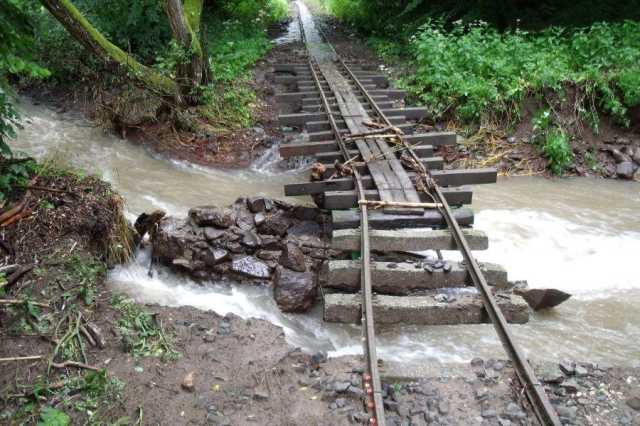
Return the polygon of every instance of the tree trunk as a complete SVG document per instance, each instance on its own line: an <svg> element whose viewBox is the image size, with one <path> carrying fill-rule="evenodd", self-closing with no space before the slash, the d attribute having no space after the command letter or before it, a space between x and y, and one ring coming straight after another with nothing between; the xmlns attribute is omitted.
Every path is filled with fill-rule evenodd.
<svg viewBox="0 0 640 426"><path fill-rule="evenodd" d="M208 73L208 59L205 55L199 37L203 0L185 0L183 5L182 0L166 0L166 10L174 38L185 52L188 59L177 65L176 78L182 100L187 103L193 105L198 103L200 93L200 85L204 82L204 78Z"/></svg>
<svg viewBox="0 0 640 426"><path fill-rule="evenodd" d="M115 63L123 67L136 79L149 89L153 90L164 96L174 96L176 92L176 85L171 79L163 76L146 66L140 63L121 49L110 42L94 27L88 21L73 4L70 0L39 0L66 29L71 35L99 58L106 62Z"/></svg>

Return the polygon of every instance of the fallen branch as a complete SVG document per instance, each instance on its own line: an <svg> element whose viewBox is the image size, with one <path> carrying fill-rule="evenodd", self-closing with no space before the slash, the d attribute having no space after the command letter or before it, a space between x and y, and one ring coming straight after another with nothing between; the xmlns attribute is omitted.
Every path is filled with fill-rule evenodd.
<svg viewBox="0 0 640 426"><path fill-rule="evenodd" d="M45 358L41 355L36 355L34 356L13 357L5 358L0 358L0 363L6 362L19 361L30 361L39 360Z"/></svg>
<svg viewBox="0 0 640 426"><path fill-rule="evenodd" d="M27 299L0 299L0 305L11 305L18 304L29 303L35 306L46 308L49 308L50 306L49 304L37 302L33 302Z"/></svg>
<svg viewBox="0 0 640 426"><path fill-rule="evenodd" d="M359 200L358 203L360 205L366 205L370 206L374 208L391 207L426 208L438 208L442 207L442 203L427 203L405 202L383 201L363 200Z"/></svg>
<svg viewBox="0 0 640 426"><path fill-rule="evenodd" d="M12 274L8 276L6 282L0 285L0 289L7 287L7 288L12 285L16 282L25 274L31 271L34 267L34 265L24 265L17 268Z"/></svg>
<svg viewBox="0 0 640 426"><path fill-rule="evenodd" d="M24 210L13 216L7 220L1 223L0 222L0 227L5 227L10 225L22 219L30 216L33 212L30 210Z"/></svg>
<svg viewBox="0 0 640 426"><path fill-rule="evenodd" d="M50 364L55 368L58 369L62 369L70 367L72 367L90 370L98 372L102 370L101 369L95 366L79 362L73 361L66 361L62 363L54 363Z"/></svg>
<svg viewBox="0 0 640 426"><path fill-rule="evenodd" d="M9 219L15 215L21 212L26 205L28 196L25 196L20 202L16 203L13 207L1 214L0 215L0 223L1 223Z"/></svg>
<svg viewBox="0 0 640 426"><path fill-rule="evenodd" d="M40 186L30 185L25 187L27 189L37 191L41 191L57 193L68 193L69 191L61 189L44 187Z"/></svg>

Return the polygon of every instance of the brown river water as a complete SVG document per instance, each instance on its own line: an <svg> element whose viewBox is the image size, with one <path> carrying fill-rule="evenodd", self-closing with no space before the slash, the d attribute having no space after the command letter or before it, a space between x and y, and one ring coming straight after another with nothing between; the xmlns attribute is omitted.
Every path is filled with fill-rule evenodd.
<svg viewBox="0 0 640 426"><path fill-rule="evenodd" d="M487 232L490 238L490 250L478 253L479 260L502 263L509 272L510 279L527 279L532 287L554 287L575 294L572 299L550 312L534 314L530 324L512 327L515 336L530 356L540 359L565 358L640 366L640 274L637 263L640 259L640 183L583 178L550 180L536 177L500 179L498 184L475 187L476 227ZM26 120L13 147L41 158L56 153L73 164L108 180L126 199L130 220L143 211L160 208L176 215L184 215L189 207L200 204L229 204L242 195L262 194L283 198L283 184L306 178L306 170L281 171L275 151L269 152L246 171L228 171L195 167L155 156L144 149L105 133L80 117L56 112L23 99L21 107ZM220 283L200 285L162 270L151 278L147 275L148 253L142 251L135 261L110 271L109 285L130 295L138 301L176 306L187 305L224 314L231 312L241 316L263 318L283 327L290 343L310 351L324 350L333 355L360 353L359 327L323 323L319 307L308 315L280 314L267 288ZM505 356L491 325L433 327L404 326L379 330L379 353L382 358L404 362L464 362L475 356L490 357Z"/></svg>

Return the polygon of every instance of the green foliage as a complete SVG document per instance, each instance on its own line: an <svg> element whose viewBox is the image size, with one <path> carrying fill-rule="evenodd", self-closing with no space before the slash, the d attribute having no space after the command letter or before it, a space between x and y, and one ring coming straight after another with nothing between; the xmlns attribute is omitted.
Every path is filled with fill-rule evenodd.
<svg viewBox="0 0 640 426"><path fill-rule="evenodd" d="M132 300L121 295L117 295L112 298L111 304L121 313L118 325L123 340L123 344L126 350L132 353L135 357L154 356L170 359L177 359L181 354L174 349L163 327L161 321L157 320L155 316L146 311Z"/></svg>
<svg viewBox="0 0 640 426"><path fill-rule="evenodd" d="M569 137L560 127L554 127L553 116L550 110L546 109L541 109L535 115L533 119L533 127L534 135L533 140L539 147L544 156L547 158L549 168L555 175L562 175L571 164L573 160L573 153L569 141Z"/></svg>
<svg viewBox="0 0 640 426"><path fill-rule="evenodd" d="M628 21L620 24L597 24L570 32L559 28L552 28L536 33L519 30L500 32L482 21L467 25L458 22L448 29L442 21L428 21L410 39L406 46L378 41L376 45L384 55L395 55L405 47L416 73L403 79L403 85L429 108L433 118L442 118L446 113L467 122L477 122L490 117L504 118L511 122L518 118L522 100L527 96L544 94L549 91L559 93L570 84L585 92L585 98L578 108L593 115L592 103L623 124L628 124L627 109L639 103L640 91L636 82L640 81L640 23Z"/></svg>
<svg viewBox="0 0 640 426"><path fill-rule="evenodd" d="M0 156L0 201L4 201L8 199L12 191L16 188L24 187L32 176L38 171L38 167L35 161L28 159L3 160Z"/></svg>
<svg viewBox="0 0 640 426"><path fill-rule="evenodd" d="M569 142L569 138L565 132L560 129L552 129L546 133L546 137L543 145L542 146L542 153L548 160L549 169L556 175L562 175L571 164L573 160L573 154Z"/></svg>
<svg viewBox="0 0 640 426"><path fill-rule="evenodd" d="M31 58L33 39L32 27L26 14L22 11L23 2L15 0L5 0L0 3L0 156L12 156L8 143L8 139L15 137L15 128L18 124L19 116L12 104L11 96L8 91L7 77L11 75L25 75L35 78L41 78L48 75L48 71L35 64Z"/></svg>
<svg viewBox="0 0 640 426"><path fill-rule="evenodd" d="M40 417L40 422L38 422L38 426L66 426L70 424L71 420L69 416L63 412L56 409L52 407L46 407L41 410Z"/></svg>
<svg viewBox="0 0 640 426"><path fill-rule="evenodd" d="M86 305L90 305L94 302L98 284L106 272L105 264L91 257L85 258L74 255L66 265L71 279L75 282L79 289L79 295Z"/></svg>

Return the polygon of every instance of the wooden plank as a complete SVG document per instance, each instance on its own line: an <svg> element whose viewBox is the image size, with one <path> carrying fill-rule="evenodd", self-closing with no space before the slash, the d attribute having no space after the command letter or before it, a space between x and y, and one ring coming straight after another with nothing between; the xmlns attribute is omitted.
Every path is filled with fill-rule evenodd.
<svg viewBox="0 0 640 426"><path fill-rule="evenodd" d="M424 107L404 107L406 108L401 108L383 109L382 111L386 116L390 118L390 117L402 115L412 120L420 120L425 116L428 111L428 109Z"/></svg>
<svg viewBox="0 0 640 426"><path fill-rule="evenodd" d="M308 136L310 142L315 142L319 141L332 140L334 136L332 130L322 130L320 131L309 131ZM415 123L394 123L394 125L404 132L407 135L411 135L411 136L405 136L405 138L409 138L412 136L415 126ZM411 138L412 144L422 139L420 138ZM438 145L438 146L443 144L441 142L432 138L436 143L434 146ZM348 132L345 128L343 132L348 133ZM391 122L394 122L393 118ZM328 125L328 122L325 123Z"/></svg>
<svg viewBox="0 0 640 426"><path fill-rule="evenodd" d="M369 226L373 229L389 229L412 228L437 227L442 227L446 226L446 222L439 211L433 210L425 210L422 216L387 215L377 211L371 211L369 214ZM332 210L332 229L346 229L359 227L360 218L357 210ZM474 213L470 208L464 207L453 209L454 216L461 226L465 226L472 225L474 221Z"/></svg>
<svg viewBox="0 0 640 426"><path fill-rule="evenodd" d="M429 326L491 323L491 321L483 306L482 298L476 294L460 294L451 302L440 302L435 293L431 295L419 296L401 296L377 295L373 301L373 312L377 324L402 324L431 325ZM359 323L361 316L361 307L359 294L328 293L324 292L324 321L343 323ZM498 305L508 323L522 324L529 321L529 309L527 303L519 296L506 294L506 298L498 298Z"/></svg>
<svg viewBox="0 0 640 426"><path fill-rule="evenodd" d="M495 183L497 174L496 169L490 168L484 169L452 170L432 170L430 172L435 181L441 186L453 186L473 184ZM354 189L352 178L338 178L330 181L325 181L298 183L285 185L285 195L290 196L309 195L322 193L330 191L345 191ZM373 189L373 183L368 176L363 176L363 184L366 189ZM409 173L410 178L415 179L415 173Z"/></svg>
<svg viewBox="0 0 640 426"><path fill-rule="evenodd" d="M318 113L305 113L283 114L279 114L278 119L280 125L302 127L308 122L319 121L326 119L327 115L323 111Z"/></svg>
<svg viewBox="0 0 640 426"><path fill-rule="evenodd" d="M384 262L370 262L373 290L380 294L407 295L418 290L430 290L440 288L465 287L473 286L472 280L466 267L458 262L447 262L451 268L448 273L441 269L434 269L430 272L426 271L422 262L410 263ZM326 277L324 287L350 292L358 291L360 284L361 262L352 260L331 260L325 264ZM501 265L485 263L481 266L487 280L490 284L499 288L504 288L508 283L506 270Z"/></svg>
<svg viewBox="0 0 640 426"><path fill-rule="evenodd" d="M414 251L437 250L457 250L457 245L449 230L438 230L426 229L422 230L410 229L400 229L396 230L369 230L369 236L371 249L379 251ZM360 229L354 229L333 230L331 241L331 247L336 250L351 251L360 251ZM488 250L488 237L483 231L472 229L465 229L463 232L472 250Z"/></svg>
<svg viewBox="0 0 640 426"><path fill-rule="evenodd" d="M316 132L330 130L331 128L329 121L312 121L306 123L306 128L308 132ZM405 117L399 116L390 118L390 121L395 125L399 125L405 123L406 121ZM337 119L336 124L339 129L346 129L347 127L345 121Z"/></svg>
<svg viewBox="0 0 640 426"><path fill-rule="evenodd" d="M318 96L319 92L316 90L311 90L306 92L290 92L280 93L275 95L276 102L281 103L288 103L300 100L306 98L313 98Z"/></svg>
<svg viewBox="0 0 640 426"><path fill-rule="evenodd" d="M321 104L322 102L321 98L318 96L314 97L309 97L302 99L302 105L313 104ZM372 96L372 99L376 102L381 102L390 101L389 97L385 95L380 95L376 96ZM329 96L328 95L327 100L330 104L336 102L335 97ZM365 103L366 99L364 96L356 96L357 99Z"/></svg>
<svg viewBox="0 0 640 426"><path fill-rule="evenodd" d="M442 157L427 157L421 159L424 166L429 170L438 170L442 169L444 163ZM387 160L377 160L379 161L370 162L365 165L365 164L361 162L356 164L355 168L356 167L362 174L366 174L368 169L370 173L372 163L383 163ZM324 178L327 179L333 175L336 171L335 166L331 164L327 164ZM396 182L392 188L396 188L401 189L401 186Z"/></svg>
<svg viewBox="0 0 640 426"><path fill-rule="evenodd" d="M347 191L333 191L325 192L322 201L322 208L331 210L336 209L346 209L358 207L358 196L356 190L349 190ZM454 187L442 188L442 192L450 205L472 204L472 192L470 187L462 186L464 187ZM365 190L366 200L379 201L380 199L376 190ZM419 202L430 202L434 200L425 193L418 193L419 197Z"/></svg>
<svg viewBox="0 0 640 426"><path fill-rule="evenodd" d="M414 133L410 135L406 135L404 139L409 145L413 145L417 141L423 141L428 140L429 144L434 146L451 145L455 145L457 142L457 135L453 132L431 132L429 133Z"/></svg>

